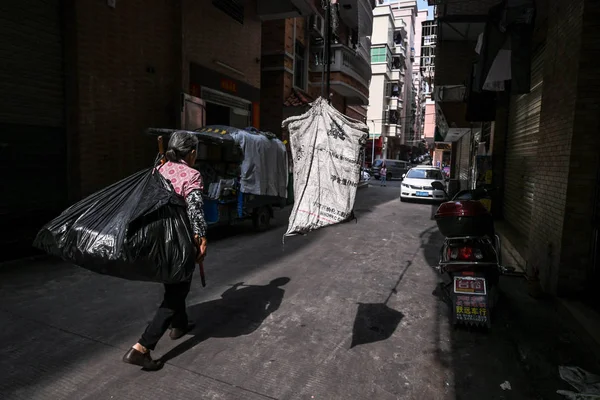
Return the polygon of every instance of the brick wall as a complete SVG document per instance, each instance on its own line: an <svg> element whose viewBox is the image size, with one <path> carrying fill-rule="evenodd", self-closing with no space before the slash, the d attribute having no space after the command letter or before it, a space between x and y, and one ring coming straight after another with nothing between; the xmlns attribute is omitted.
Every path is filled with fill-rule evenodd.
<svg viewBox="0 0 600 400"><path fill-rule="evenodd" d="M574 109L574 119L568 175L568 188L566 196L565 222L562 243L558 291L563 294L569 294L580 291L586 284L586 279L594 279L590 273L591 265L591 245L593 230L593 207L600 154L600 71L598 64L600 53L600 3L587 0L582 11L579 2L568 3L568 9L560 9L561 15L568 14L568 19L559 19L565 25L569 19L582 27L578 70L577 74L577 98ZM566 32L568 38L569 32L578 30L569 26ZM583 18L579 24L574 21L582 14ZM578 42L571 42L571 46Z"/></svg>
<svg viewBox="0 0 600 400"><path fill-rule="evenodd" d="M583 0L557 0L549 10L548 27L544 67L544 77L536 167L539 172L535 179L535 190L527 258L529 266L539 268L541 283L546 290L554 293L563 291L558 286L559 277L564 288L569 285L570 273L560 265L564 221L572 138L577 95L577 73L581 43L581 21L583 10ZM573 240L565 236L564 240Z"/></svg>
<svg viewBox="0 0 600 400"><path fill-rule="evenodd" d="M68 104L72 111L77 113L77 127L74 132L79 153L79 165L80 195L87 195L142 168L150 167L157 150L155 139L142 134L143 129L152 126L173 126L176 107L174 94L177 84L180 54L178 44L178 10L175 2L160 0L133 0L118 3L115 9L108 7L105 2L77 2L73 18L77 39L73 42L77 75L76 104Z"/></svg>
<svg viewBox="0 0 600 400"><path fill-rule="evenodd" d="M286 35L285 36L286 24L286 20L273 20L271 21L264 21L262 25L261 38L261 52L263 55L268 54L280 53L284 50Z"/></svg>
<svg viewBox="0 0 600 400"><path fill-rule="evenodd" d="M261 94L261 124L260 129L278 134L281 130L282 115L283 109L283 90L285 77L286 73L283 71L265 71L263 74Z"/></svg>
<svg viewBox="0 0 600 400"><path fill-rule="evenodd" d="M184 40L184 63L183 88L189 87L189 63L195 63L219 72L258 88L260 87L261 73L260 59L261 55L261 23L256 13L256 0L245 1L244 12L244 24L238 23L229 16L212 5L210 1L182 0L183 4L183 11L182 16ZM244 77L214 63L216 59L244 73ZM171 3L164 0L160 3Z"/></svg>
<svg viewBox="0 0 600 400"><path fill-rule="evenodd" d="M283 119L283 104L292 92L293 74L289 71L293 71L293 60L290 56L294 55L294 19L267 21L263 24L262 39L262 53L261 66L262 70L261 107L261 130L270 131L278 135L282 133L281 123ZM296 29L299 24L297 20Z"/></svg>

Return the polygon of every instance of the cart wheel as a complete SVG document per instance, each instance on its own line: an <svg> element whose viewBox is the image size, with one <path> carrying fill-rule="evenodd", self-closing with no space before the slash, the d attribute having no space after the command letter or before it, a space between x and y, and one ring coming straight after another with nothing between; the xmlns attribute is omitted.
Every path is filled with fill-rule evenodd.
<svg viewBox="0 0 600 400"><path fill-rule="evenodd" d="M270 227L271 221L271 215L270 210L266 207L260 207L255 210L253 217L253 221L254 229L259 232L265 231Z"/></svg>

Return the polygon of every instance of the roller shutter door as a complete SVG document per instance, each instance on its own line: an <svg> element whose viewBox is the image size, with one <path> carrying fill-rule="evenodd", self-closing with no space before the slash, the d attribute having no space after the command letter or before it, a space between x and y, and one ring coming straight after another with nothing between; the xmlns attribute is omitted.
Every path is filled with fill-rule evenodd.
<svg viewBox="0 0 600 400"><path fill-rule="evenodd" d="M534 181L537 172L536 159L542 98L543 76L544 46L533 55L532 64L531 92L524 95L512 96L509 112L509 120L506 147L506 154L504 202L505 217L506 221L525 237L529 237L529 230L533 206L535 186Z"/></svg>
<svg viewBox="0 0 600 400"><path fill-rule="evenodd" d="M37 1L33 0L0 1L0 133L0 172L2 176L0 203L0 260L24 257L31 253L31 242L38 228L65 208L67 196L63 61L60 0Z"/></svg>

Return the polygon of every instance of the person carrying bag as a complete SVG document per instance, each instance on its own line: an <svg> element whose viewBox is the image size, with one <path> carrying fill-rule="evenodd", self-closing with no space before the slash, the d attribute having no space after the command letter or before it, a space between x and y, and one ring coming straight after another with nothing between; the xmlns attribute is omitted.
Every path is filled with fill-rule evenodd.
<svg viewBox="0 0 600 400"><path fill-rule="evenodd" d="M202 192L203 186L201 174L193 168L197 157L198 139L192 134L181 130L172 134L165 155L167 162L157 168L160 174L172 184L174 191L185 199L188 215L193 231L198 251L196 262L201 266L207 253L207 242L206 238L207 224L204 217ZM163 301L156 313L139 340L123 357L124 362L139 366L146 370L154 371L163 367L163 362L152 359L151 354L158 342L170 327L170 339L177 340L194 328L194 324L189 324L186 309L186 299L191 287L191 279L181 282L164 284L165 293Z"/></svg>

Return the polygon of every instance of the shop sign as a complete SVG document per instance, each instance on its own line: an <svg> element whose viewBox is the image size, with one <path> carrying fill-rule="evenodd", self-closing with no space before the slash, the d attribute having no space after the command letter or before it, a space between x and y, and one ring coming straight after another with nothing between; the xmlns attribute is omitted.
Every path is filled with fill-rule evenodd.
<svg viewBox="0 0 600 400"><path fill-rule="evenodd" d="M228 79L224 79L223 77L220 82L220 86L223 90L234 93L237 93L237 85L235 81Z"/></svg>
<svg viewBox="0 0 600 400"><path fill-rule="evenodd" d="M455 302L455 307L454 314L456 321L477 324L484 324L488 322L489 315L489 311L486 299L486 296L474 295L454 294Z"/></svg>

